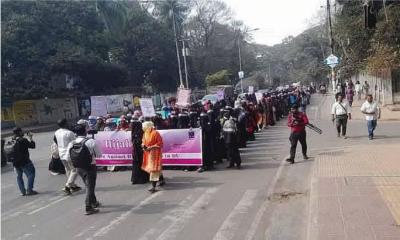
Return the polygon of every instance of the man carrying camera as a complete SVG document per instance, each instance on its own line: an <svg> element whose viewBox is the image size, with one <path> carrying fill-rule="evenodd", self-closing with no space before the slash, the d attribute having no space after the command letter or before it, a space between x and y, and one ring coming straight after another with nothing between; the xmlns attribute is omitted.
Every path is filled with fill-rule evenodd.
<svg viewBox="0 0 400 240"><path fill-rule="evenodd" d="M39 193L33 190L35 177L35 167L30 159L29 152L28 148L35 149L35 143L32 138L33 136L31 132L27 132L27 138L25 138L22 129L18 127L13 130L14 135L13 139L15 143L13 147L14 155L13 165L17 174L17 183L20 190L22 196L29 195L35 195ZM28 180L28 185L26 190L23 178L23 173L25 174Z"/></svg>
<svg viewBox="0 0 400 240"><path fill-rule="evenodd" d="M296 104L291 106L291 111L288 117L288 125L291 129L291 133L289 139L291 144L290 153L290 157L285 160L291 164L294 164L294 162L296 151L298 141L299 141L302 147L303 159L308 159L307 153L306 134L305 127L309 122L308 118L306 114L298 111L298 104L297 106Z"/></svg>

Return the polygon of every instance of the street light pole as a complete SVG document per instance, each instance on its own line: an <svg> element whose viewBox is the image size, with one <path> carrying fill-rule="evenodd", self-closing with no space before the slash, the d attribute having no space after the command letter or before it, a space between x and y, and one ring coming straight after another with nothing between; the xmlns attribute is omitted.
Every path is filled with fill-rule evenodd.
<svg viewBox="0 0 400 240"><path fill-rule="evenodd" d="M328 20L329 34L330 34L329 39L331 54L334 54L334 42L332 28L331 14L330 7L330 0L327 0L327 16ZM332 88L334 93L336 93L336 75L335 70L336 69L332 68L331 73Z"/></svg>
<svg viewBox="0 0 400 240"><path fill-rule="evenodd" d="M173 9L171 5L171 9L173 21L173 27L175 40L176 50L177 55L178 67L180 83L180 88L184 88L182 76L181 65L179 50L178 43L176 27L175 18L175 14Z"/></svg>
<svg viewBox="0 0 400 240"><path fill-rule="evenodd" d="M243 86L243 82L244 74L242 70L242 66L241 49L240 45L241 41L240 36L241 31L239 29L238 44L238 48L239 64L239 76L240 80L241 92L242 94L244 91ZM244 33L248 33L250 32L259 30L259 28L256 28L245 31Z"/></svg>
<svg viewBox="0 0 400 240"><path fill-rule="evenodd" d="M242 65L241 52L240 43L240 39L239 39L238 43L238 47L239 63L239 75L240 73L239 77L240 79L241 93L243 93L244 92L243 87L243 76L241 75L242 71Z"/></svg>
<svg viewBox="0 0 400 240"><path fill-rule="evenodd" d="M187 51L185 45L185 40L187 39L182 39L183 46L182 51L184 59L184 63L185 75L186 88L189 89L188 75L187 64L186 58L187 54Z"/></svg>

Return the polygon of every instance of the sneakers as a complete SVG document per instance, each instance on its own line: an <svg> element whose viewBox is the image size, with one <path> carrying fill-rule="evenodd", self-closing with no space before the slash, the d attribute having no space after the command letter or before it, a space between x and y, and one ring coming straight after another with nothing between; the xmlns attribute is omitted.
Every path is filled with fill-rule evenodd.
<svg viewBox="0 0 400 240"><path fill-rule="evenodd" d="M99 212L99 209L95 208L87 208L85 214L86 215L91 215Z"/></svg>
<svg viewBox="0 0 400 240"><path fill-rule="evenodd" d="M78 186L72 186L74 187L70 187L70 189L72 192L76 192L81 190L82 188Z"/></svg>
<svg viewBox="0 0 400 240"><path fill-rule="evenodd" d="M347 136L344 135L343 138L346 139L347 139Z"/></svg>
<svg viewBox="0 0 400 240"><path fill-rule="evenodd" d="M285 160L291 164L294 164L294 159L293 158L289 158Z"/></svg>
<svg viewBox="0 0 400 240"><path fill-rule="evenodd" d="M37 191L33 190L29 191L26 193L26 197L27 196L37 195L39 193Z"/></svg>
<svg viewBox="0 0 400 240"><path fill-rule="evenodd" d="M71 195L72 193L70 188L66 186L61 190L67 195Z"/></svg>
<svg viewBox="0 0 400 240"><path fill-rule="evenodd" d="M61 174L56 172L50 171L50 174L54 176L59 175Z"/></svg>

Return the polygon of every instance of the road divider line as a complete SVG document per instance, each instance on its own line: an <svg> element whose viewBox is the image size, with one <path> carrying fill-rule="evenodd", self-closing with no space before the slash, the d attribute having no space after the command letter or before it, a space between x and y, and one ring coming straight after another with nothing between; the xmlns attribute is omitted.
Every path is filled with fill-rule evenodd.
<svg viewBox="0 0 400 240"><path fill-rule="evenodd" d="M177 220L179 219L179 217L183 215L189 204L193 198L193 194L191 194L188 196L178 204L178 207L169 212L168 215L164 216L157 224L159 226L154 226L150 229L142 236L137 240L147 240L154 239L157 234L161 234L163 230L167 228Z"/></svg>
<svg viewBox="0 0 400 240"><path fill-rule="evenodd" d="M212 196L218 191L218 188L211 188L207 190L199 197L199 198L190 208L186 209L184 213L178 218L174 219L173 223L157 238L157 240L176 239L178 234L184 227L189 221L192 218L205 206L208 205L210 201Z"/></svg>
<svg viewBox="0 0 400 240"><path fill-rule="evenodd" d="M286 157L282 159L279 167L267 191L267 199L263 202L254 219L250 226L249 230L245 236L245 240L253 240L255 235L256 235L257 229L261 221L263 216L267 209L270 203L268 199L268 197L272 195L276 186L277 182L281 175L284 167L285 165L286 158L290 157L286 155Z"/></svg>
<svg viewBox="0 0 400 240"><path fill-rule="evenodd" d="M242 215L248 213L249 208L253 205L254 200L257 195L257 190L247 190L239 202L234 208L225 220L215 235L213 239L214 240L229 240L234 238L235 234L235 230L237 230L239 226L241 218L239 217Z"/></svg>
<svg viewBox="0 0 400 240"><path fill-rule="evenodd" d="M107 225L103 227L94 233L93 238L88 238L88 240L97 237L105 236L106 234L112 230L118 225L128 218L127 217L135 211L139 209L150 202L150 201L163 193L164 192L157 192L153 194L141 201L138 205L123 213L119 216L113 220Z"/></svg>
<svg viewBox="0 0 400 240"><path fill-rule="evenodd" d="M63 197L53 201L46 205L30 212L26 215L32 215L45 209L53 205L57 204L57 203L62 201L70 197L66 196L65 196Z"/></svg>

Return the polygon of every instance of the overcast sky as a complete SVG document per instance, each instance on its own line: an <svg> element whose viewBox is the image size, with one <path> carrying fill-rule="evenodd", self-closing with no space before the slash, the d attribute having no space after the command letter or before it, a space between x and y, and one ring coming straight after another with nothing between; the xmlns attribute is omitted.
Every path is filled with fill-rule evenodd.
<svg viewBox="0 0 400 240"><path fill-rule="evenodd" d="M320 6L326 5L326 0L224 0L231 8L235 14L235 18L242 21L251 28L260 28L252 34L255 42L262 44L272 45L281 43L282 39L290 35L298 35L310 26L310 22L317 14L321 10Z"/></svg>

